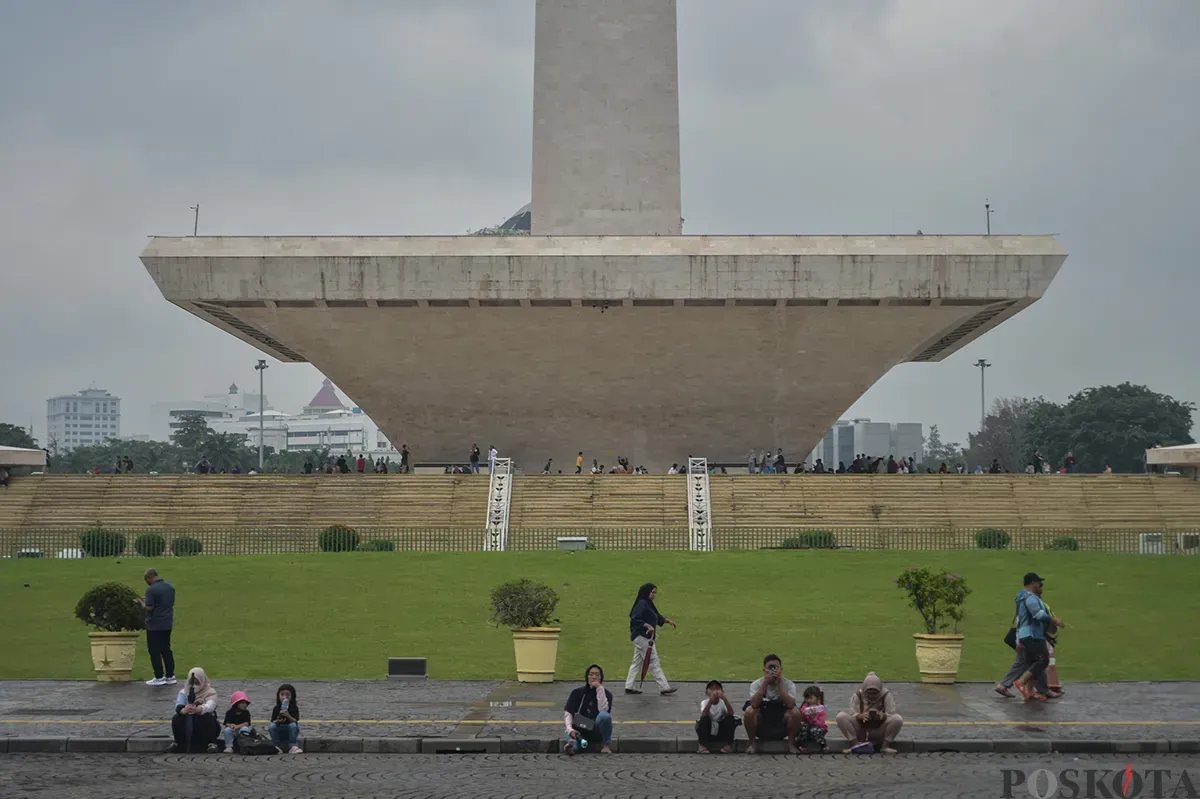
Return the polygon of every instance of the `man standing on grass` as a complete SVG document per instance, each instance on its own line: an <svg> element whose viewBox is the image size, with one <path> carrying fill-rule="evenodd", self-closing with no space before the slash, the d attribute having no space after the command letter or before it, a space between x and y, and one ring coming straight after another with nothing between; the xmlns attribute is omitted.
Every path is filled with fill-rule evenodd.
<svg viewBox="0 0 1200 799"><path fill-rule="evenodd" d="M137 600L147 613L146 622L147 644L155 677L146 682L147 686L176 685L174 656L171 647L171 634L173 626L173 609L175 601L175 589L171 584L160 577L155 569L149 569L143 574L148 587L144 600Z"/></svg>

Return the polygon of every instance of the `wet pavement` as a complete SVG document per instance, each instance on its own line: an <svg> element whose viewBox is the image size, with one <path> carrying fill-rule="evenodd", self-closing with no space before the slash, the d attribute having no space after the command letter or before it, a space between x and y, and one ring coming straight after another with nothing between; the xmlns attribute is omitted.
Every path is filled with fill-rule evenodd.
<svg viewBox="0 0 1200 799"><path fill-rule="evenodd" d="M996 740L1200 741L1200 682L1083 683L1071 685L1063 698L1043 703L1001 698L989 684L926 685L906 683L888 683L905 723L901 738L913 741ZM526 684L504 681L297 681L304 737L556 739L562 726L561 706L575 683ZM105 684L89 681L1 681L0 686L0 738L136 738L169 736L169 720L179 686L150 687L141 683ZM619 738L688 738L705 692L701 683L678 683L679 693L664 698L652 690L641 696L625 696L621 683L608 684L614 695L615 734ZM214 679L224 708L232 691L244 690L252 697L251 716L259 724L268 718L277 681ZM847 706L856 684L823 683L830 719ZM725 687L737 711L748 694L749 682L728 683Z"/></svg>

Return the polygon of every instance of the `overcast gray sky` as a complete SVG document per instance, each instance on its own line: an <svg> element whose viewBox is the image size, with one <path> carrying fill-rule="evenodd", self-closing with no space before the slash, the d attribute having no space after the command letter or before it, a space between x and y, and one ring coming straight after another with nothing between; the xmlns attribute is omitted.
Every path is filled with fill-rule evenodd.
<svg viewBox="0 0 1200 799"><path fill-rule="evenodd" d="M191 233L191 205L200 202L202 234L452 234L498 222L529 199L534 0L214 0L0 1L0 420L45 429L45 398L95 384L125 398L124 433L148 430L151 403L224 391L231 381L253 386L257 351L165 302L137 259L148 235ZM985 196L994 206L993 231L1058 234L1071 255L1045 299L941 364L898 366L847 412L880 420L937 423L955 440L978 424L978 357L990 359L989 395L1043 395L1058 401L1086 386L1131 380L1183 399L1200 401L1195 309L1200 283L1194 231L1200 207L1200 3L1195 0L679 0L684 212L687 233L983 233ZM319 388L320 376L311 366L278 364L266 374L274 405L294 412Z"/></svg>

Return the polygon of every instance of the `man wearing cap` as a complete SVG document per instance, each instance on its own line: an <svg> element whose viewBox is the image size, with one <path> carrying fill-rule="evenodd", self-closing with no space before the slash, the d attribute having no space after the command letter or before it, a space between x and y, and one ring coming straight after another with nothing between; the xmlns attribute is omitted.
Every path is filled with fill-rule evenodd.
<svg viewBox="0 0 1200 799"><path fill-rule="evenodd" d="M1014 682L1014 686L1028 700L1046 700L1046 695L1038 691L1036 683L1048 666L1049 656L1046 641L1046 627L1049 622L1059 627L1066 627L1061 619L1053 618L1041 597L1045 579L1032 571L1024 576L1024 587L1016 596L1018 648L1023 651L1027 667L1023 676Z"/></svg>
<svg viewBox="0 0 1200 799"><path fill-rule="evenodd" d="M1011 698L1015 696L1010 690L1019 676L1025 673L1027 666L1024 649L1019 646L1019 641L1014 641L1015 648L1014 661L1000 682L996 685L994 690L1004 697ZM1061 695L1061 691L1056 691L1050 688L1048 684L1049 671L1045 671L1035 680L1038 693L1044 694L1049 698L1057 698ZM1048 622L1046 629L1047 640L1053 640L1053 622ZM1034 584L1034 590L1041 598L1043 585L1040 581ZM1014 612L1014 636L1016 632L1016 621L1019 615L1019 608Z"/></svg>

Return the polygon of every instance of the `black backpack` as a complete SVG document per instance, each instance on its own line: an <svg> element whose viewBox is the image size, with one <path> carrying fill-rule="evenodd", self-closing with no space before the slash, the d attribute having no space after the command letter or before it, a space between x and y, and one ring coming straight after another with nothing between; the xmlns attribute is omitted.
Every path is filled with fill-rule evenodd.
<svg viewBox="0 0 1200 799"><path fill-rule="evenodd" d="M243 755L274 755L280 752L271 740L259 736L255 731L250 734L238 734L234 740L234 752Z"/></svg>

